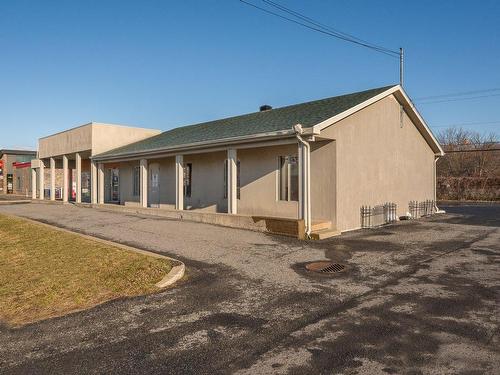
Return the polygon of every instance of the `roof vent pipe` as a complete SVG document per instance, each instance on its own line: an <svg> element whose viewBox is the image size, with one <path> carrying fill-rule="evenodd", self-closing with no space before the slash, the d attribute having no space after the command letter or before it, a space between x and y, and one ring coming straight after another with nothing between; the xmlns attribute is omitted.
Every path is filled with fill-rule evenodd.
<svg viewBox="0 0 500 375"><path fill-rule="evenodd" d="M272 106L265 104L266 105L261 105L260 108L260 112L267 111L272 109Z"/></svg>

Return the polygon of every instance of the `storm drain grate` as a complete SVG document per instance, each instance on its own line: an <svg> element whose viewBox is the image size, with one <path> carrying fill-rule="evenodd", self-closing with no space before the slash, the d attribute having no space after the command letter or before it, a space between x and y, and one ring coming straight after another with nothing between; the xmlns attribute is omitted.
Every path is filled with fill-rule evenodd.
<svg viewBox="0 0 500 375"><path fill-rule="evenodd" d="M332 264L320 270L320 272L325 273L334 273L342 271L345 269L345 266L341 264L335 263Z"/></svg>
<svg viewBox="0 0 500 375"><path fill-rule="evenodd" d="M346 266L342 264L323 261L321 262L316 262L310 263L306 265L306 269L310 271L326 274L331 274L340 272L345 270Z"/></svg>

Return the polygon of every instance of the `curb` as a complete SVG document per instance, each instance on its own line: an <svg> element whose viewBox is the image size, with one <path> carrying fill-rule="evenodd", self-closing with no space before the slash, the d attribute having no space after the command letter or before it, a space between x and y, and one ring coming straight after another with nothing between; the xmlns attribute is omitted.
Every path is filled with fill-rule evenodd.
<svg viewBox="0 0 500 375"><path fill-rule="evenodd" d="M155 284L155 286L162 289L173 284L184 276L185 272L185 265L182 261L163 255L153 252L133 247L116 242L81 233L32 219L20 216L2 213L1 214L8 217L13 217L25 220L32 223L50 228L59 231L72 234L101 243L144 255L156 258L170 260L173 264L171 270L160 281Z"/></svg>
<svg viewBox="0 0 500 375"><path fill-rule="evenodd" d="M28 204L32 202L29 200L0 200L0 205L6 205L23 204Z"/></svg>
<svg viewBox="0 0 500 375"><path fill-rule="evenodd" d="M164 288L173 284L184 276L185 272L185 267L184 263L180 262L182 264L174 266L170 271L162 280L155 284L158 288Z"/></svg>
<svg viewBox="0 0 500 375"><path fill-rule="evenodd" d="M485 206L493 206L500 205L500 201L470 201L462 200L464 201L456 200L445 200L443 201L437 201L438 207L439 205L450 206L468 206L472 205Z"/></svg>
<svg viewBox="0 0 500 375"><path fill-rule="evenodd" d="M38 204L57 205L65 205L71 203L69 202L65 202L58 200L54 200L46 199L42 200L38 199L32 199L30 202L34 204Z"/></svg>

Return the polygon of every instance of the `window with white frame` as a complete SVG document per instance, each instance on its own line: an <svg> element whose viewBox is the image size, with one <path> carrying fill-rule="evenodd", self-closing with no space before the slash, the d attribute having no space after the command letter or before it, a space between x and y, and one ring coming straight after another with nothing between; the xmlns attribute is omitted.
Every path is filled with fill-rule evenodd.
<svg viewBox="0 0 500 375"><path fill-rule="evenodd" d="M228 159L226 159L224 163L224 196L225 200L227 198L228 190ZM240 162L238 159L237 164L237 199L240 199Z"/></svg>
<svg viewBox="0 0 500 375"><path fill-rule="evenodd" d="M133 196L139 196L140 194L140 167L138 166L136 166L133 171Z"/></svg>
<svg viewBox="0 0 500 375"><path fill-rule="evenodd" d="M298 168L298 160L297 156L288 155L290 156L279 156L278 184L279 200L288 201L298 201L298 187L299 183Z"/></svg>

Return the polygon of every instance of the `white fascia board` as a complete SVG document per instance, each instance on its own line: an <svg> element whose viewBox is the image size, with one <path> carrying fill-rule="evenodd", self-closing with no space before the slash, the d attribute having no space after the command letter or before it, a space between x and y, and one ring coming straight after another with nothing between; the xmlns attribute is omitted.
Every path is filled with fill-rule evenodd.
<svg viewBox="0 0 500 375"><path fill-rule="evenodd" d="M444 156L444 152L439 143L426 123L400 85L396 85L383 92L351 108L343 112L325 120L313 126L312 128L320 131L330 126L376 102L392 94L399 93L404 101L403 105L412 112L420 124L423 130L429 137L434 145L439 151L436 155Z"/></svg>
<svg viewBox="0 0 500 375"><path fill-rule="evenodd" d="M427 124L414 105L404 90L399 84L397 87L399 92L400 92L403 97L405 101L406 106L410 108L412 112L417 118L423 127L426 133L429 135L433 142L435 144L439 151L440 152L435 155L444 156L444 151Z"/></svg>
<svg viewBox="0 0 500 375"><path fill-rule="evenodd" d="M399 86L394 86L383 92L355 106L345 111L338 114L319 123L313 127L320 130L320 131L347 117L374 103L397 91Z"/></svg>
<svg viewBox="0 0 500 375"><path fill-rule="evenodd" d="M305 135L309 135L313 136L316 135L320 135L321 129L316 125L311 127L305 128L303 130L303 134Z"/></svg>
<svg viewBox="0 0 500 375"><path fill-rule="evenodd" d="M249 143L249 147L258 147L263 141L284 138L288 138L294 135L293 129L274 132L257 134L249 136L234 137L204 142L200 142L172 147L151 149L152 150L134 152L107 156L105 155L101 156L97 155L91 157L90 159L98 161L104 161L133 160L149 156L181 154L210 152L214 150L214 147L224 145L219 149L224 149L231 145L235 145L243 143Z"/></svg>

